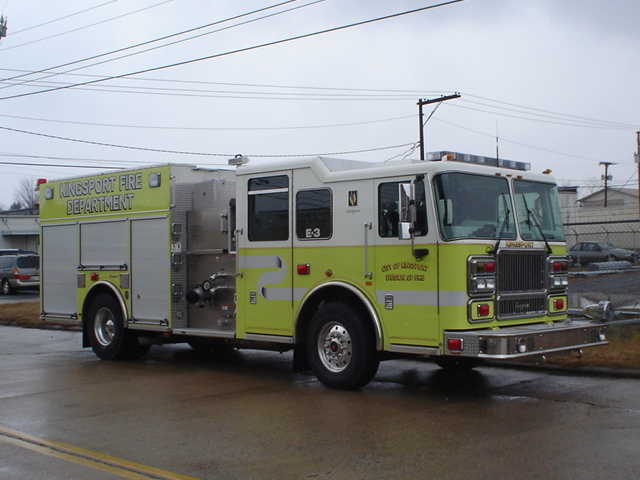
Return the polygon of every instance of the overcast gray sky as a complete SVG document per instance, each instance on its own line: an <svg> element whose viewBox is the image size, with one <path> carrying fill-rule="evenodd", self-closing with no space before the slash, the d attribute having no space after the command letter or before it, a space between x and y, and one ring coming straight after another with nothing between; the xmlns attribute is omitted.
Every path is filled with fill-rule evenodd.
<svg viewBox="0 0 640 480"><path fill-rule="evenodd" d="M530 162L535 172L551 168L559 184L589 187L600 184L601 161L616 162L610 169L613 185L637 188L636 131L640 129L640 1L631 0L468 0L390 19L264 47L249 48L439 3L420 0L297 0L268 10L280 0L62 0L0 0L9 31L0 47L0 206L9 207L21 177L54 179L124 167L170 162L196 164L203 166L226 165L227 156L242 152L254 162L268 162L267 156L321 154L376 162L408 156L418 158L417 100L460 92L463 97L441 104L425 127L426 151L445 150L495 156L497 134L500 157ZM163 37L233 18L239 18L155 42ZM134 75L128 74L175 64L179 65ZM260 8L262 12L239 17Z"/></svg>

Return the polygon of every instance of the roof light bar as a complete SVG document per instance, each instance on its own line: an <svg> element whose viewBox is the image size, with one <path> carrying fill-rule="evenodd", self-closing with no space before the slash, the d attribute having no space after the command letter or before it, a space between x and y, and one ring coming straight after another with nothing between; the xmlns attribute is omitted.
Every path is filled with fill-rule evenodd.
<svg viewBox="0 0 640 480"><path fill-rule="evenodd" d="M457 152L441 151L431 152L426 154L426 161L451 161L498 167L522 171L527 171L531 169L530 163L475 155L461 153Z"/></svg>

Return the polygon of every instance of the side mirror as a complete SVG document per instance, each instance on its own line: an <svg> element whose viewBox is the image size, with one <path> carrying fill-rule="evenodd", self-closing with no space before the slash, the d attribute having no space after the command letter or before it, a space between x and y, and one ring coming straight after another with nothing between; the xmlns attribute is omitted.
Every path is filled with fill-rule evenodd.
<svg viewBox="0 0 640 480"><path fill-rule="evenodd" d="M415 189L414 184L401 183L399 186L399 201L400 205L398 229L398 238L401 240L411 240L411 252L418 261L429 253L427 249L416 249L414 244L415 240L415 224L416 218Z"/></svg>
<svg viewBox="0 0 640 480"><path fill-rule="evenodd" d="M399 222L398 225L398 236L399 240L410 240L411 238L411 223L409 222Z"/></svg>

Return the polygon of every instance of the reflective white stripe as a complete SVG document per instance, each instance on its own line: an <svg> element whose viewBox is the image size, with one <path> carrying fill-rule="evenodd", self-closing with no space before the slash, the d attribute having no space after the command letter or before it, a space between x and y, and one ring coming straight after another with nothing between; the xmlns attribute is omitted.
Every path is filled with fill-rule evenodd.
<svg viewBox="0 0 640 480"><path fill-rule="evenodd" d="M302 299L307 290L306 288L261 288L261 296L267 300L292 301L298 301Z"/></svg>
<svg viewBox="0 0 640 480"><path fill-rule="evenodd" d="M440 297L440 306L457 306L466 305L469 299L468 295L466 291L441 291L439 295Z"/></svg>
<svg viewBox="0 0 640 480"><path fill-rule="evenodd" d="M376 291L376 299L379 304L385 305L385 295L393 295L395 305L433 306L438 305L438 291L395 291L386 290L382 291ZM440 306L455 306L466 305L468 298L467 293L462 291L446 291L439 292L440 302Z"/></svg>
<svg viewBox="0 0 640 480"><path fill-rule="evenodd" d="M251 269L278 269L278 270L263 273L258 279L256 289L264 299L269 300L286 301L301 300L307 290L306 288L278 287L265 287L265 285L277 285L283 282L287 277L288 271L286 262L280 256L242 256L239 260L239 264L240 268Z"/></svg>

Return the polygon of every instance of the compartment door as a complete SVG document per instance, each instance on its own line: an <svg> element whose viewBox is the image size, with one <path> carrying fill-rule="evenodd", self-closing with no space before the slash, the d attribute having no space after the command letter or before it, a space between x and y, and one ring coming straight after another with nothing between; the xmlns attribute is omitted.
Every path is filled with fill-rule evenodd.
<svg viewBox="0 0 640 480"><path fill-rule="evenodd" d="M42 247L41 292L42 309L47 316L58 316L69 319L77 313L77 272L78 264L77 231L76 223L67 225L43 226L41 243Z"/></svg>
<svg viewBox="0 0 640 480"><path fill-rule="evenodd" d="M169 318L170 298L170 277L171 267L170 263L169 232L167 217L147 219L131 219L131 311L136 323L159 324L167 324Z"/></svg>

